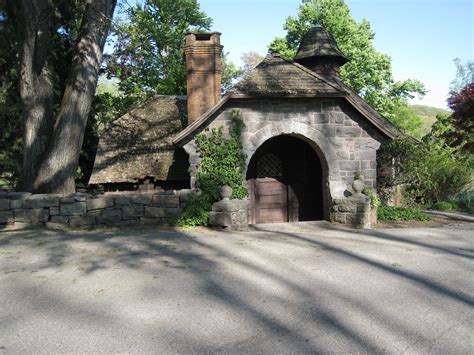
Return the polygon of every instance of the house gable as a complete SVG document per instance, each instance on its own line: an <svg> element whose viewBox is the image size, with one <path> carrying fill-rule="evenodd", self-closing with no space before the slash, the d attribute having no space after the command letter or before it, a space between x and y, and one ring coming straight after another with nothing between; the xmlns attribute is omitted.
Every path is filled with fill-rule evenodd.
<svg viewBox="0 0 474 355"><path fill-rule="evenodd" d="M302 65L276 54L268 56L226 94L217 105L212 108L173 138L173 143L180 145L190 140L198 132L202 131L215 118L215 114L230 101L238 99L258 99L278 98L282 99L315 98L342 98L357 111L361 114L364 119L384 136L388 138L395 138L405 135L369 105L351 89L336 77L324 77L306 68Z"/></svg>

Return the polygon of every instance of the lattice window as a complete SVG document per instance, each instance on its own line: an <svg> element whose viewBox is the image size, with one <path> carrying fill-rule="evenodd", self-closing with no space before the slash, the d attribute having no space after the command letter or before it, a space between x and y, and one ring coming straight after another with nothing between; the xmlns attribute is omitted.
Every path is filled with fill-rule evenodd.
<svg viewBox="0 0 474 355"><path fill-rule="evenodd" d="M257 178L272 177L278 177L283 176L283 168L281 160L276 155L272 154L269 154L262 156L258 162L257 167Z"/></svg>

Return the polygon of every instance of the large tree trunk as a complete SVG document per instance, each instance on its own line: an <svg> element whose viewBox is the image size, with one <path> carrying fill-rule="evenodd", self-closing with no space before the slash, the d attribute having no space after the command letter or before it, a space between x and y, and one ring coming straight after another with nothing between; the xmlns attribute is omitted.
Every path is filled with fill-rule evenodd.
<svg viewBox="0 0 474 355"><path fill-rule="evenodd" d="M93 0L86 7L82 20L80 32L75 46L69 75L54 126L49 125L51 134L46 150L41 151L42 158L38 167L25 165L23 171L24 175L21 186L25 191L68 193L76 191L74 180L88 116L95 92L103 50L117 0ZM46 110L46 103L44 103L43 110L38 115L38 121L44 124L39 117L47 121ZM33 141L38 140L40 131L31 126L31 134ZM48 2L45 0L21 0L22 4L33 2ZM23 106L27 102L23 99ZM32 170L26 172L27 168Z"/></svg>
<svg viewBox="0 0 474 355"><path fill-rule="evenodd" d="M53 103L53 78L54 74L50 64L51 41L50 30L48 26L51 10L47 0L22 0L17 3L17 12L20 66L19 70L20 78L20 96L22 101L23 143L23 164L19 187L23 191L32 191L35 177L49 143L53 129L54 122Z"/></svg>

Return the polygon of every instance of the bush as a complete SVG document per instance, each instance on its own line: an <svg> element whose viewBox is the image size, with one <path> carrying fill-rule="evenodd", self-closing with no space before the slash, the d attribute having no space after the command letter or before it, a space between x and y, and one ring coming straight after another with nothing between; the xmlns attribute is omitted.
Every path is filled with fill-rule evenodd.
<svg viewBox="0 0 474 355"><path fill-rule="evenodd" d="M377 216L378 220L383 221L427 221L432 220L430 216L416 209L400 207L385 206L379 208L377 212Z"/></svg>
<svg viewBox="0 0 474 355"><path fill-rule="evenodd" d="M469 192L464 192L457 195L453 200L456 204L458 208L462 210L470 213L474 213L474 191L467 191Z"/></svg>
<svg viewBox="0 0 474 355"><path fill-rule="evenodd" d="M234 109L231 113L232 117L232 124L229 137L225 136L222 128L208 130L196 136L197 151L199 152L201 159L197 168L196 179L196 185L200 190L200 194L195 194L190 197L182 214L178 220L178 225L183 226L188 226L207 225L209 213L213 203L220 199L220 187L224 185L229 185L233 190L231 198L236 199L244 199L247 195L247 190L243 174L243 170L245 166L245 156L242 152L241 132L244 125L239 111Z"/></svg>
<svg viewBox="0 0 474 355"><path fill-rule="evenodd" d="M451 210L456 209L457 205L454 203L453 203L446 201L440 201L433 203L431 206L432 209L443 211Z"/></svg>
<svg viewBox="0 0 474 355"><path fill-rule="evenodd" d="M393 176L383 177L378 180L380 192L390 191L393 186L404 184L406 193L404 197L408 200L429 204L435 201L444 201L464 190L473 180L473 156L453 148L449 147L442 141L429 140L422 142L414 142L407 139L396 139L385 143L378 154L378 166L393 167Z"/></svg>
<svg viewBox="0 0 474 355"><path fill-rule="evenodd" d="M209 212L212 206L207 195L200 193L191 193L187 198L187 202L186 207L182 213L178 218L176 224L182 227L192 227L200 225L208 225Z"/></svg>

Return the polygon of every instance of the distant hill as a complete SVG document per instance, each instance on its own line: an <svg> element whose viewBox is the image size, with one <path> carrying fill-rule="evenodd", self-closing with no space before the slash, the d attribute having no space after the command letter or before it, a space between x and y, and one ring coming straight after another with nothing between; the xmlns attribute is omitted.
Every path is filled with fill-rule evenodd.
<svg viewBox="0 0 474 355"><path fill-rule="evenodd" d="M419 116L422 120L423 124L420 130L423 136L429 133L431 126L435 123L436 119L436 115L440 113L448 114L451 113L447 110L430 106L422 105L409 105L410 108L415 115Z"/></svg>

